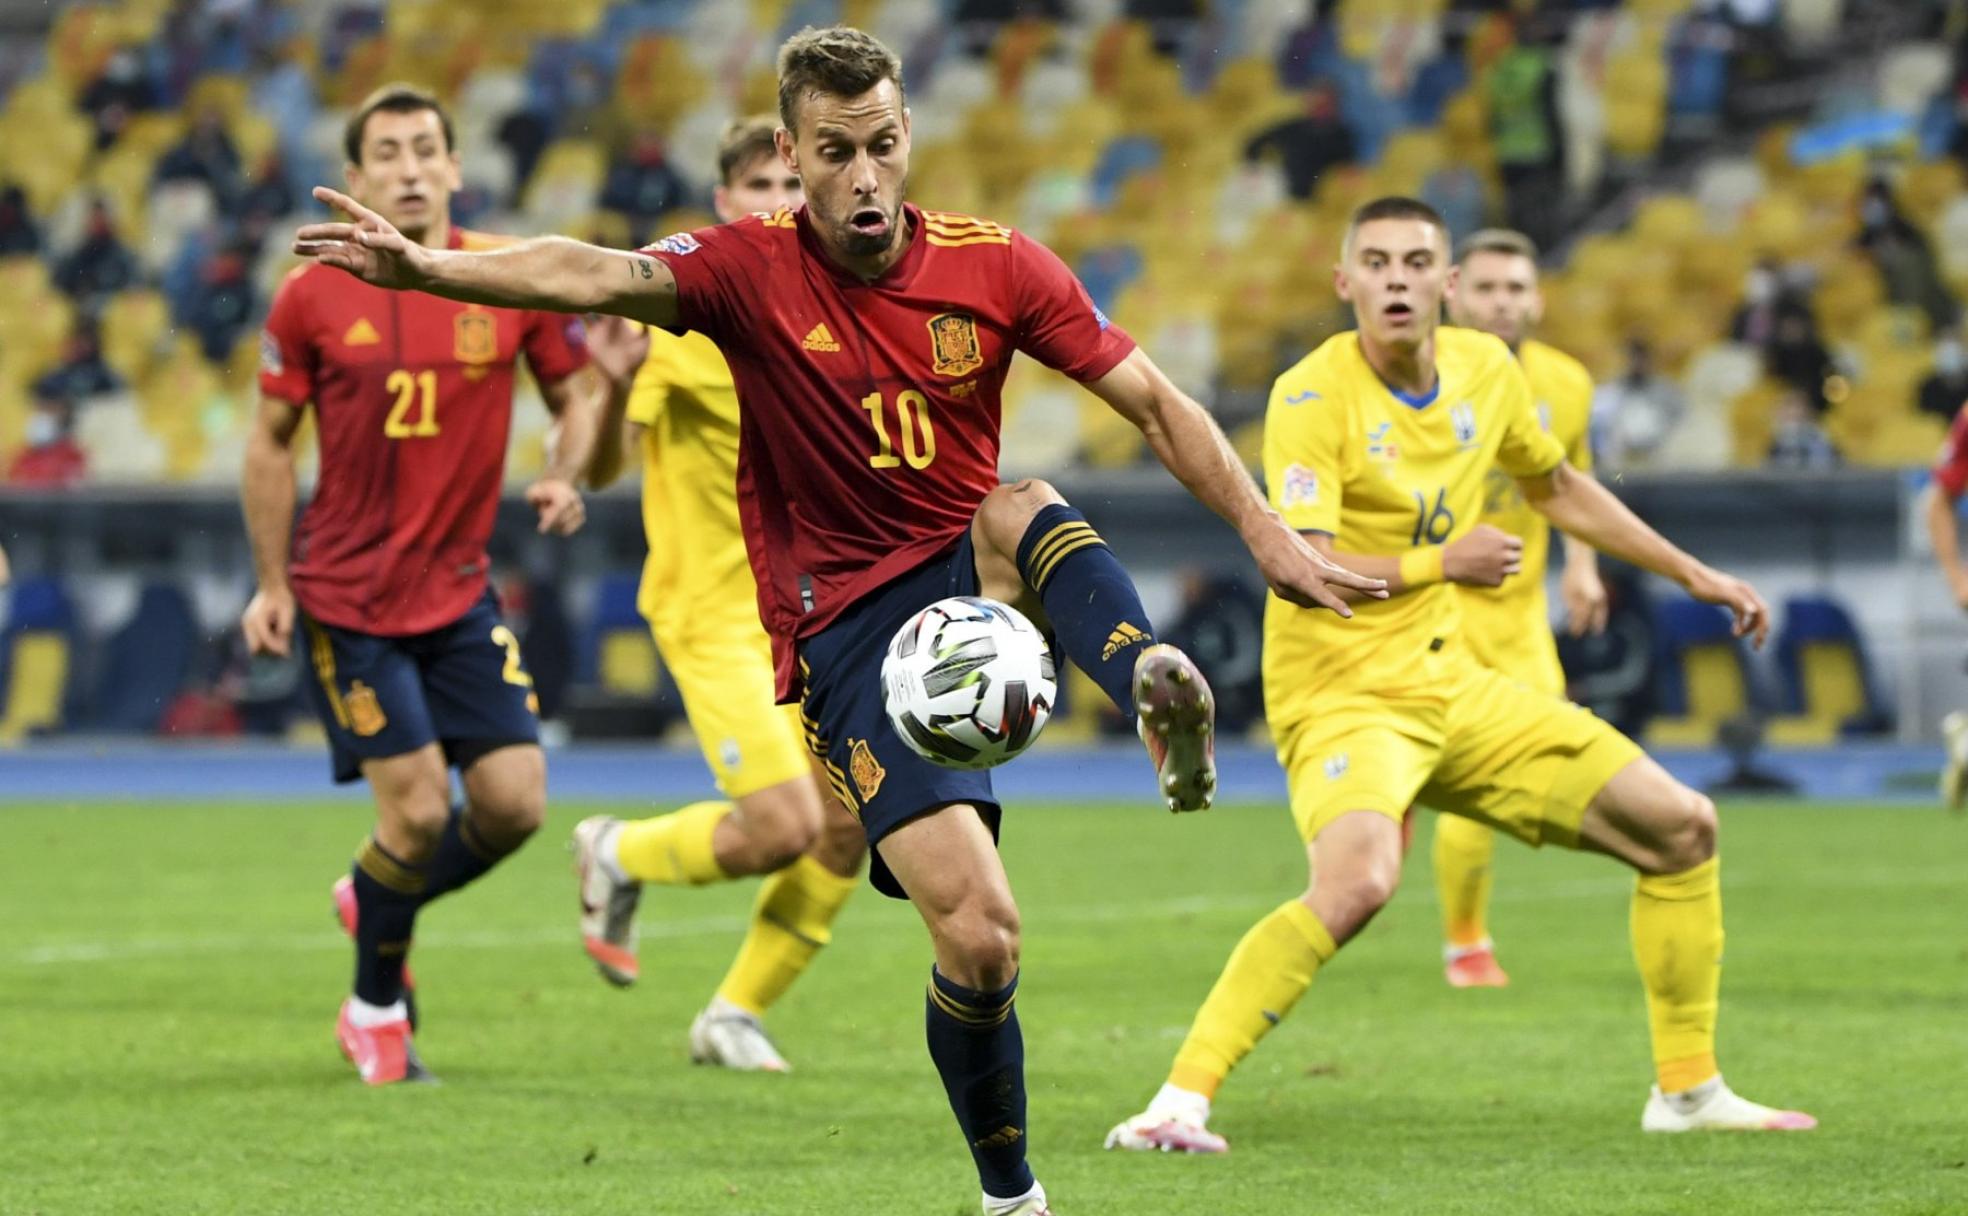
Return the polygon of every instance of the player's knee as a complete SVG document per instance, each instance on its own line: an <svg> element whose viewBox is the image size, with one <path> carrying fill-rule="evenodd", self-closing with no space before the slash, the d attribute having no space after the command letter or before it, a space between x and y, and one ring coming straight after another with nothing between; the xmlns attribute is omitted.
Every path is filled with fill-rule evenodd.
<svg viewBox="0 0 1968 1216"><path fill-rule="evenodd" d="M1368 864L1340 875L1324 875L1302 899L1327 929L1336 942L1343 943L1359 933L1391 899L1398 886L1400 873L1398 854L1394 865Z"/></svg>
<svg viewBox="0 0 1968 1216"><path fill-rule="evenodd" d="M1016 908L1008 902L985 904L981 902L962 909L944 921L939 934L945 946L946 976L960 984L983 991L994 991L1011 982L1018 972L1020 956L1020 922ZM952 969L962 974L948 974Z"/></svg>
<svg viewBox="0 0 1968 1216"><path fill-rule="evenodd" d="M829 816L824 822L812 851L817 860L831 872L842 875L858 874L867 853L866 833L859 823L844 817Z"/></svg>
<svg viewBox="0 0 1968 1216"><path fill-rule="evenodd" d="M546 806L544 782L540 786L506 791L497 799L485 805L473 803L473 817L489 834L502 842L519 842L538 830L544 822Z"/></svg>
<svg viewBox="0 0 1968 1216"><path fill-rule="evenodd" d="M1676 792L1678 804L1672 826L1661 843L1659 863L1662 873L1678 873L1702 864L1715 855L1717 845L1718 819L1715 803L1705 795L1686 787L1679 787Z"/></svg>
<svg viewBox="0 0 1968 1216"><path fill-rule="evenodd" d="M986 497L978 512L990 534L1007 547L1013 549L1034 517L1047 506L1065 503L1065 499L1053 485L1041 479L1030 478L997 486Z"/></svg>
<svg viewBox="0 0 1968 1216"><path fill-rule="evenodd" d="M804 782L791 782L738 799L738 808L753 872L771 872L791 864L813 847L820 834L820 807L817 797Z"/></svg>

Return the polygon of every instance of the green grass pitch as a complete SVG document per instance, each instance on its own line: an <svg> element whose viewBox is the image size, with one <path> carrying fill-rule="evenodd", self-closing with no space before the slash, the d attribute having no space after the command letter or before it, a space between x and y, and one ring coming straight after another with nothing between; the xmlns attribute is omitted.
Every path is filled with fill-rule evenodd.
<svg viewBox="0 0 1968 1216"><path fill-rule="evenodd" d="M841 919L834 944L771 1020L797 1071L788 1078L727 1075L688 1064L683 1032L735 948L755 884L646 896L643 983L624 993L604 986L579 951L562 840L588 806L558 805L542 838L491 878L425 916L415 955L426 1025L419 1046L443 1086L366 1091L334 1050L331 1027L349 959L329 916L328 887L367 825L360 804L4 806L0 818L0 1213L31 1213L898 1213L963 1216L977 1211L974 1178L921 1041L927 943L913 911L864 889ZM1824 1126L1810 1135L1647 1138L1636 1127L1650 1076L1641 999L1626 943L1627 876L1606 860L1500 846L1494 928L1515 986L1503 992L1451 992L1440 980L1425 824L1405 890L1225 1087L1215 1123L1235 1145L1227 1159L1104 1154L1101 1135L1157 1086L1189 1018L1241 931L1303 882L1299 846L1281 809L1241 805L1179 820L1141 806L1014 807L1005 847L1026 920L1022 1016L1028 1045L1034 1161L1062 1216L1197 1213L1932 1213L1968 1211L1968 827L1933 810L1779 805L1724 808L1724 875L1729 921L1721 1048L1729 1078L1749 1096L1813 1110Z"/></svg>

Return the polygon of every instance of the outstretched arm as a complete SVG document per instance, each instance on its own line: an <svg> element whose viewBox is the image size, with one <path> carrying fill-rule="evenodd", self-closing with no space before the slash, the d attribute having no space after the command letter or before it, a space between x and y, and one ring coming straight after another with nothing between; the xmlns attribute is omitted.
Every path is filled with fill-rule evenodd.
<svg viewBox="0 0 1968 1216"><path fill-rule="evenodd" d="M1386 586L1383 580L1364 577L1331 562L1286 524L1270 506L1207 411L1173 385L1145 353L1136 349L1104 376L1086 386L1140 429L1160 460L1196 498L1236 527L1270 587L1282 598L1304 607L1327 607L1342 616L1352 615L1342 591L1348 588L1369 598L1386 598Z"/></svg>
<svg viewBox="0 0 1968 1216"><path fill-rule="evenodd" d="M1675 581L1697 599L1721 605L1732 612L1736 636L1748 636L1758 648L1765 642L1771 622L1768 607L1749 583L1709 567L1673 544L1634 514L1594 478L1579 473L1567 463L1560 463L1549 475L1519 480L1528 500L1557 527L1605 553Z"/></svg>
<svg viewBox="0 0 1968 1216"><path fill-rule="evenodd" d="M633 252L610 250L562 237L543 237L488 251L432 250L409 240L378 214L337 190L316 186L313 197L350 215L353 221L308 224L297 231L293 252L338 268L372 284L398 290L415 290L465 302L513 308L605 313L657 325L672 326L678 319L677 288L672 274L660 260Z"/></svg>

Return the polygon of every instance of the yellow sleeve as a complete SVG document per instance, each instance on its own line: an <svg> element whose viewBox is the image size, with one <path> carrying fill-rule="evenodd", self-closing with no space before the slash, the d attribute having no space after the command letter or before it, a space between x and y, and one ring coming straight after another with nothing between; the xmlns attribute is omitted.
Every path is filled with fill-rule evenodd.
<svg viewBox="0 0 1968 1216"><path fill-rule="evenodd" d="M1497 454L1497 465L1512 477L1536 477L1550 472L1566 459L1565 447L1541 425L1527 379L1517 361L1506 355L1491 383L1496 409L1505 429Z"/></svg>
<svg viewBox="0 0 1968 1216"><path fill-rule="evenodd" d="M663 332L652 332L649 351L633 382L625 413L626 420L646 427L654 425L666 404L675 376L675 352L679 340Z"/></svg>
<svg viewBox="0 0 1968 1216"><path fill-rule="evenodd" d="M1288 525L1299 531L1318 531L1337 536L1340 522L1343 475L1341 447L1345 433L1344 402L1317 372L1301 364L1278 378L1271 392L1264 426L1263 461L1270 502Z"/></svg>

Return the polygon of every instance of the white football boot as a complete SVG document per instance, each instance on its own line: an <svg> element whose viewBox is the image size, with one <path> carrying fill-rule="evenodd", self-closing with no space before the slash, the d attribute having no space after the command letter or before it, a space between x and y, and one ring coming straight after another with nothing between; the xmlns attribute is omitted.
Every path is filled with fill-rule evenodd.
<svg viewBox="0 0 1968 1216"><path fill-rule="evenodd" d="M1142 1152L1176 1152L1194 1154L1221 1154L1229 1151L1228 1140L1206 1127L1211 1105L1206 1097L1165 1084L1145 1111L1119 1124L1109 1132L1105 1140L1105 1148Z"/></svg>
<svg viewBox="0 0 1968 1216"><path fill-rule="evenodd" d="M716 1065L734 1070L788 1073L792 1067L776 1049L758 1017L721 999L715 999L693 1022L689 1033L691 1057L694 1063Z"/></svg>
<svg viewBox="0 0 1968 1216"><path fill-rule="evenodd" d="M1968 797L1968 712L1958 711L1948 713L1942 720L1941 726L1946 752L1946 760L1940 779L1940 795L1943 805L1951 811L1961 812Z"/></svg>
<svg viewBox="0 0 1968 1216"><path fill-rule="evenodd" d="M631 986L639 976L635 919L640 893L640 883L617 877L619 870L612 864L615 839L622 822L613 816L592 816L576 825L569 845L578 882L581 909L580 926L583 946L604 979L617 987Z"/></svg>
<svg viewBox="0 0 1968 1216"><path fill-rule="evenodd" d="M1656 1085L1652 1090L1641 1119L1642 1131L1669 1133L1708 1130L1759 1131L1801 1131L1815 1128L1818 1120L1803 1112L1777 1109L1753 1102L1736 1095L1718 1075L1708 1082L1684 1093L1667 1097Z"/></svg>

